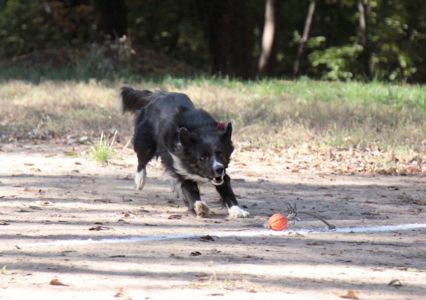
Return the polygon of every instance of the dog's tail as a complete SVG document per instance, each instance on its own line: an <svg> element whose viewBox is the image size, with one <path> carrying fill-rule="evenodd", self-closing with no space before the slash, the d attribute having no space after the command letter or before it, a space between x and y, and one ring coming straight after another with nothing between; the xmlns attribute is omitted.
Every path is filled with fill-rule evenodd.
<svg viewBox="0 0 426 300"><path fill-rule="evenodd" d="M133 112L138 110L142 108L147 105L150 101L150 97L153 93L151 91L147 90L137 90L127 87L122 87L121 89L120 96L120 100L123 112L127 112L128 111Z"/></svg>

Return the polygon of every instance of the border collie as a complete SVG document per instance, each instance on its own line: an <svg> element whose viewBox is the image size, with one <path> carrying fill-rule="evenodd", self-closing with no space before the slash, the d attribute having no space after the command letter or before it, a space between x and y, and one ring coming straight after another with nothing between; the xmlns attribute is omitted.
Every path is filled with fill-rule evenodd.
<svg viewBox="0 0 426 300"><path fill-rule="evenodd" d="M214 185L221 198L223 204L228 208L229 216L235 218L241 218L248 217L250 213L240 208L232 189L230 177L225 173L230 161L230 157L234 149L231 139L232 131L232 123L219 123L208 113L201 109L196 109L187 95L180 93L166 92L162 91L154 92L146 90L137 90L124 86L121 90L121 101L123 112L129 111L136 113L135 127L133 141L138 160L137 171L135 177L136 188L140 190L144 187L147 175L146 168L149 161L155 157L160 157L162 162L166 169L177 181L176 187L181 190L184 200L190 212L200 217L205 217L210 213L206 202L201 200L198 184L210 182Z"/></svg>

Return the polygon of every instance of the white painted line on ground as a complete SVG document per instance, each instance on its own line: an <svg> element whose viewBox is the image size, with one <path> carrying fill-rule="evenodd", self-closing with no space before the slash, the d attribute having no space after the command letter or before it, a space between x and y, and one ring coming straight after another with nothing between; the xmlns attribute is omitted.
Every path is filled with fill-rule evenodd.
<svg viewBox="0 0 426 300"><path fill-rule="evenodd" d="M280 231L275 231L264 229L241 231L222 231L201 233L189 234L182 234L154 235L140 236L121 238L89 239L76 239L60 240L25 244L21 244L20 247L34 247L57 246L87 245L90 244L104 244L123 243L144 242L170 240L197 238L208 235L215 237L256 237L279 236L285 236L293 234L307 234L330 233L370 233L385 232L400 231L422 229L426 229L426 224L401 224L399 225L367 226L357 227L343 227L332 230L325 228L300 229Z"/></svg>

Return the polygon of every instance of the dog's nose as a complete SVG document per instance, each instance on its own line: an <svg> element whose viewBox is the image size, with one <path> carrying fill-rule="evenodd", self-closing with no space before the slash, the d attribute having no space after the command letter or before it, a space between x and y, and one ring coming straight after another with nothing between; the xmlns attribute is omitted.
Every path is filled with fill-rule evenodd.
<svg viewBox="0 0 426 300"><path fill-rule="evenodd" d="M215 175L219 176L223 176L224 174L224 169L223 165L216 165L214 169L215 173Z"/></svg>

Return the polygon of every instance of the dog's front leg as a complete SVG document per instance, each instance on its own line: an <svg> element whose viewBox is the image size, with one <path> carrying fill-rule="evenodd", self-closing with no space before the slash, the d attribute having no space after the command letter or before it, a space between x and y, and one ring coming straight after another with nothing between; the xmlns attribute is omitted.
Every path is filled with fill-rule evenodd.
<svg viewBox="0 0 426 300"><path fill-rule="evenodd" d="M209 209L206 203L206 202L201 200L200 194L197 183L191 180L186 180L181 183L182 192L186 205L187 203L188 209L192 212L193 212L199 217L206 217L209 213Z"/></svg>
<svg viewBox="0 0 426 300"><path fill-rule="evenodd" d="M228 209L229 216L233 218L243 218L247 217L251 214L250 213L240 208L237 200L234 193L233 192L230 181L231 181L229 176L225 174L223 183L221 185L217 185L215 186L222 199L222 200L226 205Z"/></svg>

